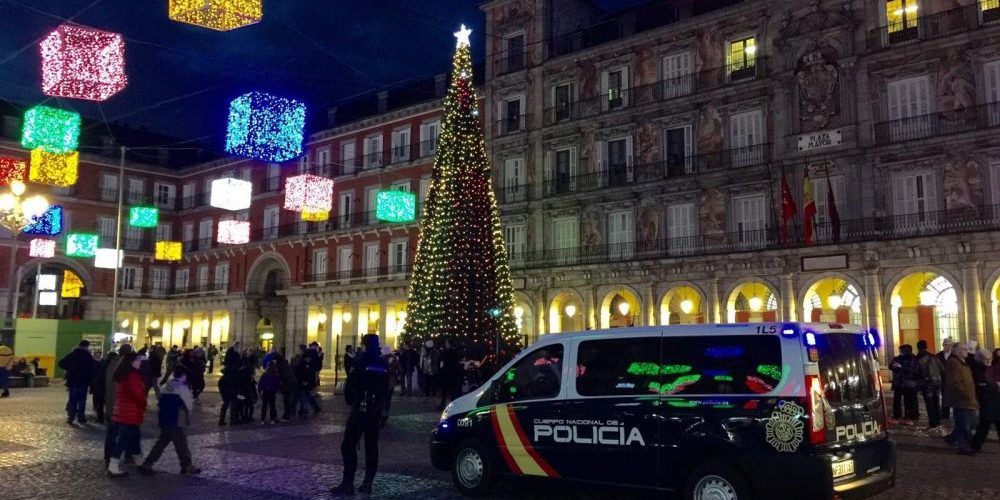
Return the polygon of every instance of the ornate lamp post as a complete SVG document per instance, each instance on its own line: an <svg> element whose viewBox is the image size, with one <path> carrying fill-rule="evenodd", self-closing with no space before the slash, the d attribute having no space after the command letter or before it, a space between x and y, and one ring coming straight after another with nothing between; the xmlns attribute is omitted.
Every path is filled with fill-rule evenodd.
<svg viewBox="0 0 1000 500"><path fill-rule="evenodd" d="M18 281L16 259L18 244L18 237L22 230L30 224L33 218L43 215L49 207L49 203L46 198L40 195L25 197L26 187L23 182L14 180L10 185L9 191L0 193L0 225L11 233L10 244L10 254L8 266L8 311L5 328L9 332L13 330L14 326Z"/></svg>

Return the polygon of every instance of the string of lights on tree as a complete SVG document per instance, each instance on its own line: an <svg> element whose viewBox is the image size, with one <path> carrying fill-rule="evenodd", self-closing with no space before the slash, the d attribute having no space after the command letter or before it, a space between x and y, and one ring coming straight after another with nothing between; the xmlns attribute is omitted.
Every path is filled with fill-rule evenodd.
<svg viewBox="0 0 1000 500"><path fill-rule="evenodd" d="M472 67L469 39L471 31L463 27L456 35L458 42L453 64L452 82L444 103L445 115L420 231L403 340L423 341L441 337L454 339L473 349L482 348L490 354L498 353L501 361L513 356L519 342L514 312L512 279L492 180L492 172L478 115L478 103L472 81Z"/></svg>

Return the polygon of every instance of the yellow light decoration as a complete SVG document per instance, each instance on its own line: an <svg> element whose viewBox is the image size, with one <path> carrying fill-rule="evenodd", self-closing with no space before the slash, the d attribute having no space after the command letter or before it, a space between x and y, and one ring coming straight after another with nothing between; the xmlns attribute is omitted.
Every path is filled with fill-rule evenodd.
<svg viewBox="0 0 1000 500"><path fill-rule="evenodd" d="M84 286L83 281L72 270L64 270L63 279L61 290L61 294L62 298L79 298L81 295L81 291Z"/></svg>
<svg viewBox="0 0 1000 500"><path fill-rule="evenodd" d="M258 23L262 18L262 0L170 0L168 10L170 19L175 21L198 26L219 31L227 31Z"/></svg>
<svg viewBox="0 0 1000 500"><path fill-rule="evenodd" d="M317 211L303 210L301 213L301 220L307 222L326 222L329 218L329 211Z"/></svg>
<svg viewBox="0 0 1000 500"><path fill-rule="evenodd" d="M183 253L183 247L182 242L176 241L158 241L155 246L155 260L166 261L177 261L181 260Z"/></svg>
<svg viewBox="0 0 1000 500"><path fill-rule="evenodd" d="M78 175L79 152L65 153L50 153L40 148L32 149L29 173L29 181L60 187L70 187L77 183Z"/></svg>

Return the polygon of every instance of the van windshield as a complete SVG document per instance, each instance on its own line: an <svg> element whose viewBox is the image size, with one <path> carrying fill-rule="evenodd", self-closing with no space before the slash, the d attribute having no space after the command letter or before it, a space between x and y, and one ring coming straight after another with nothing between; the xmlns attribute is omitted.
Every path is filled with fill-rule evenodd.
<svg viewBox="0 0 1000 500"><path fill-rule="evenodd" d="M819 369L828 402L833 404L866 401L876 398L878 394L877 362L873 350L864 344L862 335L847 333L830 333L817 336L817 346L819 353Z"/></svg>

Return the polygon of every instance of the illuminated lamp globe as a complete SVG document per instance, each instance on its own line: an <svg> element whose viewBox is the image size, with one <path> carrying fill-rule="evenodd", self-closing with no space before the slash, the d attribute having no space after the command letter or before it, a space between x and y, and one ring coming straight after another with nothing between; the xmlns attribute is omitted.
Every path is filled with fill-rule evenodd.
<svg viewBox="0 0 1000 500"><path fill-rule="evenodd" d="M749 299L748 304L751 311L756 312L760 311L763 305L763 302L761 298L754 296Z"/></svg>
<svg viewBox="0 0 1000 500"><path fill-rule="evenodd" d="M323 324L327 321L327 317L325 313L320 313L317 317L317 321L319 324Z"/></svg>
<svg viewBox="0 0 1000 500"><path fill-rule="evenodd" d="M920 292L919 296L920 304L923 306L931 306L935 305L937 297L936 291L929 290L925 290Z"/></svg>
<svg viewBox="0 0 1000 500"><path fill-rule="evenodd" d="M9 193L0 194L0 210L7 211L12 210L15 206L17 202L16 198L13 194Z"/></svg>
<svg viewBox="0 0 1000 500"><path fill-rule="evenodd" d="M207 319L203 319L201 322L203 328L207 328L209 324L209 320L206 318Z"/></svg>
<svg viewBox="0 0 1000 500"><path fill-rule="evenodd" d="M26 217L33 218L43 215L49 209L49 203L42 195L37 195L27 199L22 202L22 211Z"/></svg>
<svg viewBox="0 0 1000 500"><path fill-rule="evenodd" d="M372 322L378 321L380 316L378 311L373 309L373 310L369 311L369 320Z"/></svg>
<svg viewBox="0 0 1000 500"><path fill-rule="evenodd" d="M842 304L842 296L834 294L829 297L828 300L829 307L834 310L836 310L840 308Z"/></svg>
<svg viewBox="0 0 1000 500"><path fill-rule="evenodd" d="M130 322L128 318L124 319L120 323L122 328L128 328L128 327L130 324Z"/></svg>
<svg viewBox="0 0 1000 500"><path fill-rule="evenodd" d="M342 321L345 323L350 323L353 317L351 313L349 312L344 312L342 316Z"/></svg>
<svg viewBox="0 0 1000 500"><path fill-rule="evenodd" d="M158 329L161 325L159 320L155 320L155 318L150 324L150 328L153 329Z"/></svg>
<svg viewBox="0 0 1000 500"><path fill-rule="evenodd" d="M684 299L680 304L681 311L685 314L691 314L694 308L693 302L689 299Z"/></svg>
<svg viewBox="0 0 1000 500"><path fill-rule="evenodd" d="M619 312L621 316L626 316L629 314L630 310L630 304L626 301L624 300L619 303L617 307Z"/></svg>
<svg viewBox="0 0 1000 500"><path fill-rule="evenodd" d="M574 317L577 310L576 306L572 304L569 304L565 306L564 311L567 317L571 318Z"/></svg>
<svg viewBox="0 0 1000 500"><path fill-rule="evenodd" d="M187 329L191 327L191 321L186 319L181 323L182 328Z"/></svg>
<svg viewBox="0 0 1000 500"><path fill-rule="evenodd" d="M524 309L519 306L514 309L514 316L519 319L523 317L524 313Z"/></svg>
<svg viewBox="0 0 1000 500"><path fill-rule="evenodd" d="M11 191L14 195L19 197L23 195L26 189L24 182L17 180L10 182L10 187Z"/></svg>

